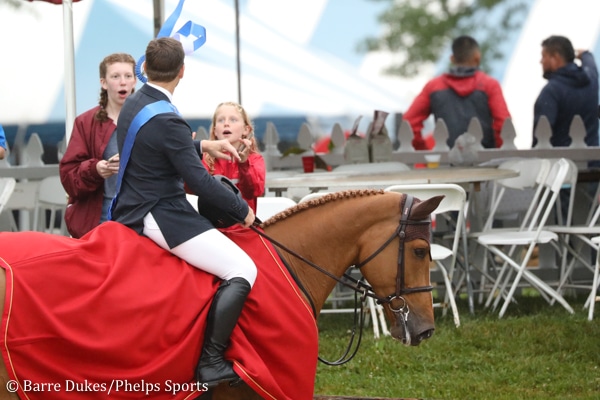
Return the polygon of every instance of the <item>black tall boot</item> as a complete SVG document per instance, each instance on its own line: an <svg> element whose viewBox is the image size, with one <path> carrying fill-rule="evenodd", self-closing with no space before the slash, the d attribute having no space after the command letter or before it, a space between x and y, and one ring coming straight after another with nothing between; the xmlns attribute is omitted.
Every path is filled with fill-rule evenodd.
<svg viewBox="0 0 600 400"><path fill-rule="evenodd" d="M240 380L239 376L234 372L232 363L224 359L224 353L228 346L231 333L236 325L251 287L248 281L243 278L232 278L231 280L222 282L216 293L207 317L207 325L201 355L196 370L196 380L204 384L208 387L212 387L224 382L235 383Z"/></svg>

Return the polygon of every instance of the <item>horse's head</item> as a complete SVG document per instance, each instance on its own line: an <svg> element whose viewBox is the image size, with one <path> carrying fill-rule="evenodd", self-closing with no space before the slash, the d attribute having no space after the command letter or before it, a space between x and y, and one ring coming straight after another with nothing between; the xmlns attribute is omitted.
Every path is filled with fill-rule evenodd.
<svg viewBox="0 0 600 400"><path fill-rule="evenodd" d="M351 190L323 195L319 198L301 203L267 220L263 225L266 232L285 246L282 256L290 265L318 312L336 283L334 279L323 279L323 271L308 267L308 263L326 270L330 273L339 277L352 265L359 268L373 290L368 294L381 300L392 324L391 335L408 345L416 345L433 334L434 328L433 308L429 273L430 257L430 214L439 204L444 196L438 196L422 202L399 193L370 190Z"/></svg>
<svg viewBox="0 0 600 400"><path fill-rule="evenodd" d="M365 245L359 258L365 260L364 266L359 265L363 274L379 298L391 323L391 335L406 345L419 345L421 341L432 336L435 328L434 321L429 267L431 262L430 251L430 235L431 231L430 214L439 204L444 196L439 196L423 201L402 194L396 204L400 212L400 217L387 228L369 232L371 239L369 245Z"/></svg>

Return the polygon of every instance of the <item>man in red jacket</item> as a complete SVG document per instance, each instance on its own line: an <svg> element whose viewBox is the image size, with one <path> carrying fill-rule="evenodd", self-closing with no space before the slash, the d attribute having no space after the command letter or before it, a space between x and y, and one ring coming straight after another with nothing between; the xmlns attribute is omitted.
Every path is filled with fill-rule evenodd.
<svg viewBox="0 0 600 400"><path fill-rule="evenodd" d="M473 116L478 118L483 130L482 146L486 148L498 148L502 146L502 139L500 133L504 120L510 116L499 82L483 72L479 70L481 55L480 49L476 40L469 36L460 36L453 41L452 48L453 53L450 59L453 66L450 71L429 81L402 117L410 123L414 134L413 147L418 150L428 149L422 136L423 122L432 113L436 120L442 118L448 127L449 135L447 145L452 148L457 137L466 132L470 121Z"/></svg>

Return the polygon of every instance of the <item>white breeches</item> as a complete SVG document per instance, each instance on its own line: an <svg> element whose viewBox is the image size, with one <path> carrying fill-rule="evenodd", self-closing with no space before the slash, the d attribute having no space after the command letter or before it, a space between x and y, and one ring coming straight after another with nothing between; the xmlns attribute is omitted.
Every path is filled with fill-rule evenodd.
<svg viewBox="0 0 600 400"><path fill-rule="evenodd" d="M240 277L246 279L252 287L256 279L257 269L252 259L236 244L215 228L194 237L175 247L170 249L159 227L150 212L144 218L144 226L143 233L161 247L197 268L214 275L224 280Z"/></svg>

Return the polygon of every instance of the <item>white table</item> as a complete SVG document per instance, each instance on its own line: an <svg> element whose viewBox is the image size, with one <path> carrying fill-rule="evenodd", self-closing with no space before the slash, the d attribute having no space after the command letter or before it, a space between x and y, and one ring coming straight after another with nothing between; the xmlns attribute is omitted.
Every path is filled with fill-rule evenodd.
<svg viewBox="0 0 600 400"><path fill-rule="evenodd" d="M312 192L323 190L339 190L347 188L366 188L378 189L397 184L449 183L454 183L469 186L469 190L479 191L481 182L518 176L518 173L512 170L500 169L493 167L443 167L428 169L414 169L407 171L384 173L371 173L367 171L298 173L293 175L280 177L270 177L267 172L266 185L267 191L274 192L276 196L282 196L284 192L291 188L307 188Z"/></svg>

